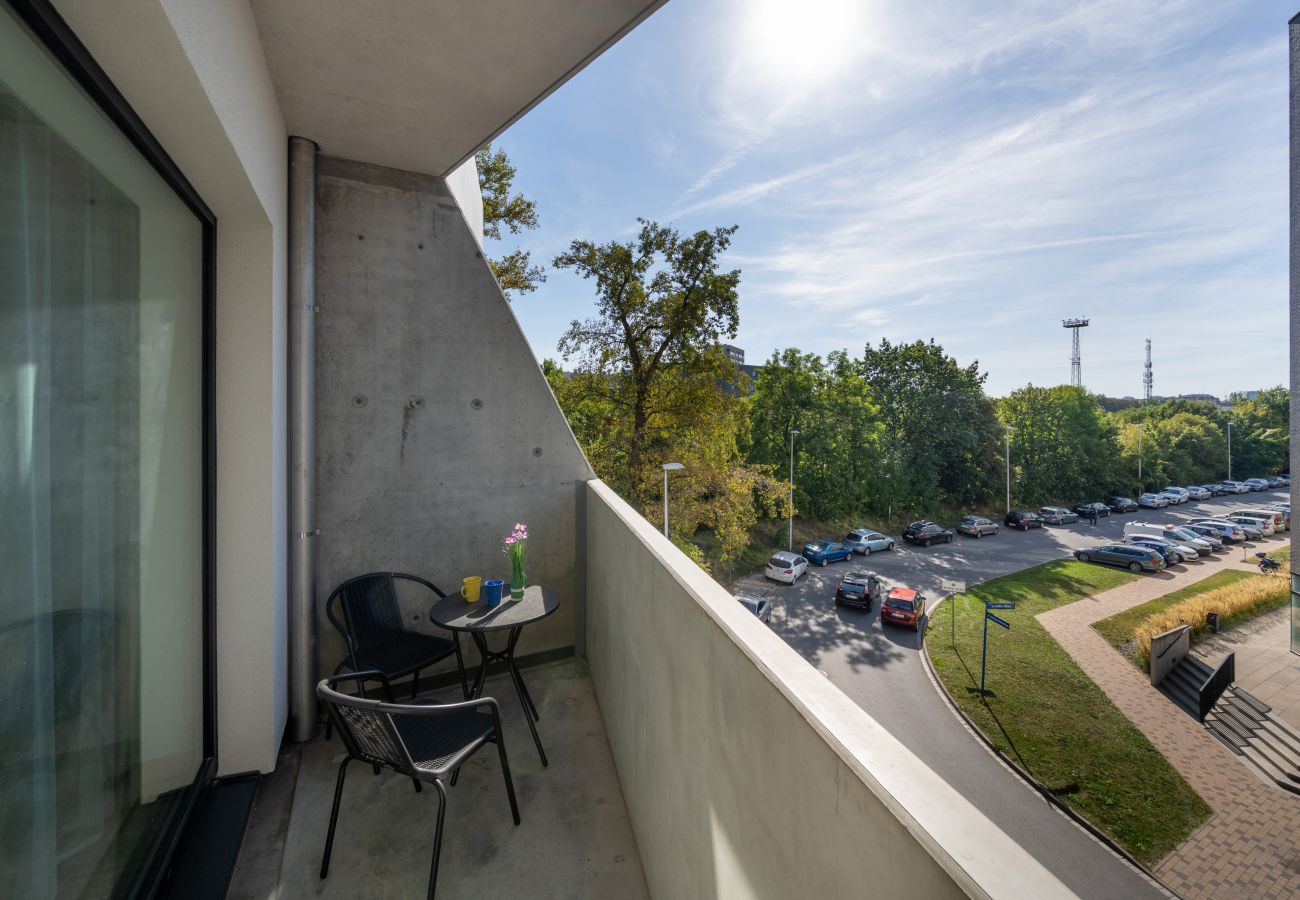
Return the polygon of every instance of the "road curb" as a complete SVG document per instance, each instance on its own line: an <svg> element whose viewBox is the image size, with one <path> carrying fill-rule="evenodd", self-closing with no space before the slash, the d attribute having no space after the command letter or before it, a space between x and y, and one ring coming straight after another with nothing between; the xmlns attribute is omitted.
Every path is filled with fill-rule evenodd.
<svg viewBox="0 0 1300 900"><path fill-rule="evenodd" d="M1168 897L1180 900L1179 896L1156 879L1154 875L1111 838L1078 813L1062 802L1048 789L997 747L955 702L934 669L928 653L928 639L930 615L927 613L927 626L921 640L920 655L927 677L947 707L979 741L988 753L1000 762L1028 788L1114 854L1145 880ZM953 601L951 593L934 606Z"/></svg>

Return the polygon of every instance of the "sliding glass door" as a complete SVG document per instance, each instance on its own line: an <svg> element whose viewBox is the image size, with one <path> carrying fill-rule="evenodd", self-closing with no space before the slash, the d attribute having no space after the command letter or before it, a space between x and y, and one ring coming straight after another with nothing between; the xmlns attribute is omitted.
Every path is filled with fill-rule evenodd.
<svg viewBox="0 0 1300 900"><path fill-rule="evenodd" d="M204 224L37 37L0 1L0 855L0 892L17 898L94 897L127 893L143 873L208 755L204 732Z"/></svg>

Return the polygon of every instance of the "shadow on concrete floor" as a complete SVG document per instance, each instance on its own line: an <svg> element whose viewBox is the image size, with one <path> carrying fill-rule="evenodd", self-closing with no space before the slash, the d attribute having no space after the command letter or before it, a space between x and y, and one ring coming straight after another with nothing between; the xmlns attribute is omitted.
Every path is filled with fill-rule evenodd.
<svg viewBox="0 0 1300 900"><path fill-rule="evenodd" d="M438 887L439 900L506 898L619 898L625 900L649 898L639 858L586 665L578 658L525 669L523 674L542 718L537 727L551 765L542 768L508 677L489 678L486 694L500 700L508 751L523 822L514 827L496 755L490 745L464 765L457 787L450 788ZM350 765L328 879L318 877L337 768L345 753L338 737L326 742L323 736L285 751L276 770L263 781L229 894L231 900L286 900L290 898L390 898L425 896L437 808L436 791L415 792L410 779L385 771L375 777L363 763ZM445 689L437 695L447 701L458 699Z"/></svg>

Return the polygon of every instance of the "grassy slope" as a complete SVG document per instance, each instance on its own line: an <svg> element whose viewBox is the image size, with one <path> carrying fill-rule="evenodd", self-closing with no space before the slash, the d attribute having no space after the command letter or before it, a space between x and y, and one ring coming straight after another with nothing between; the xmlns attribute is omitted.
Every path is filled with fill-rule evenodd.
<svg viewBox="0 0 1300 900"><path fill-rule="evenodd" d="M985 583L957 600L956 650L950 645L951 604L941 604L930 624L927 645L934 666L950 694L990 740L1063 800L1116 840L1136 858L1149 865L1159 861L1211 814L1208 806L1033 618L1039 613L1119 585L1139 576L1070 560L1053 562ZM1010 632L990 623L986 703L978 697L983 600L1016 601L1019 608L998 613L1013 624Z"/></svg>
<svg viewBox="0 0 1300 900"><path fill-rule="evenodd" d="M1173 604L1208 591L1254 576L1251 572L1240 570L1224 570L1183 588L1134 607L1124 612L1097 622L1093 626L1112 646L1120 647L1132 640L1134 636L1134 629L1148 616Z"/></svg>

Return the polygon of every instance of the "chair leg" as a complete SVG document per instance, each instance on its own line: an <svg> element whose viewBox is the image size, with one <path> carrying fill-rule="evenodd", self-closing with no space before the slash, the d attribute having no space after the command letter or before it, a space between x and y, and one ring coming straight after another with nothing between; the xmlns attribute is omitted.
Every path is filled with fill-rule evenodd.
<svg viewBox="0 0 1300 900"><path fill-rule="evenodd" d="M436 778L433 782L438 793L438 800L439 804L429 882L427 896L428 900L433 900L435 894L441 847L447 798L445 789L441 781Z"/></svg>
<svg viewBox="0 0 1300 900"><path fill-rule="evenodd" d="M352 757L348 756L342 762L339 769L331 814L329 823L325 848L320 871L320 878L323 879L327 876L343 788L348 764L352 761Z"/></svg>
<svg viewBox="0 0 1300 900"><path fill-rule="evenodd" d="M514 823L517 827L521 821L506 751L503 736L498 729L495 741L498 751L503 775L513 818Z"/></svg>
<svg viewBox="0 0 1300 900"><path fill-rule="evenodd" d="M416 778L412 778L413 783L414 787L416 793L422 793L422 786L420 781Z"/></svg>

